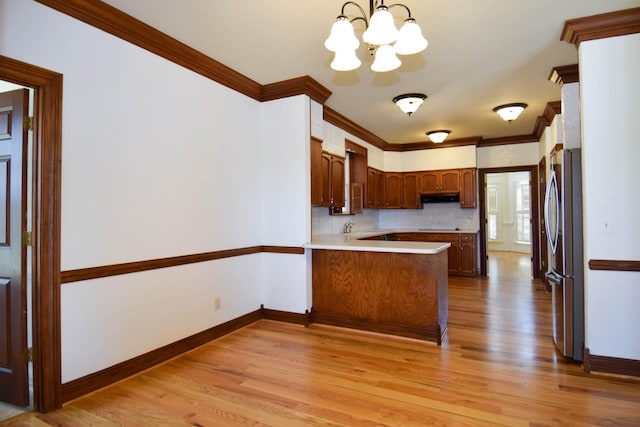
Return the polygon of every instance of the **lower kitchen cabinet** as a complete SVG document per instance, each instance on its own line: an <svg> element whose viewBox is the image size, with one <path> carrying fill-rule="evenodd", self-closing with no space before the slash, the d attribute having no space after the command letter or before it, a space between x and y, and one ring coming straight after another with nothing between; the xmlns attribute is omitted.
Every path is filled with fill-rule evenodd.
<svg viewBox="0 0 640 427"><path fill-rule="evenodd" d="M467 276L475 276L477 272L476 262L477 264L476 234L464 233L466 234L460 234L459 255L459 274Z"/></svg>
<svg viewBox="0 0 640 427"><path fill-rule="evenodd" d="M435 242L447 242L452 245L448 250L448 273L452 275L469 276L475 276L477 273L477 251L476 247L477 233L419 232L400 232L395 234L397 240Z"/></svg>

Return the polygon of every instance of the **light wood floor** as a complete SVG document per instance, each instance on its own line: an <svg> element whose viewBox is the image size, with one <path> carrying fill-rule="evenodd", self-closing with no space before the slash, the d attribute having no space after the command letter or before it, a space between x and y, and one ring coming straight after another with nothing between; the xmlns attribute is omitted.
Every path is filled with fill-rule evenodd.
<svg viewBox="0 0 640 427"><path fill-rule="evenodd" d="M27 414L2 426L77 426L100 425L155 426L263 426L487 426L492 425L515 426L640 426L640 380L585 374L580 365L563 361L551 346L550 295L534 289L531 280L517 272L522 267L518 257L505 253L504 267L492 273L490 256L489 277L484 279L449 278L449 331L442 347L420 341L316 325L311 328L263 320L208 344L188 354L105 389L67 404L60 410L46 414Z"/></svg>

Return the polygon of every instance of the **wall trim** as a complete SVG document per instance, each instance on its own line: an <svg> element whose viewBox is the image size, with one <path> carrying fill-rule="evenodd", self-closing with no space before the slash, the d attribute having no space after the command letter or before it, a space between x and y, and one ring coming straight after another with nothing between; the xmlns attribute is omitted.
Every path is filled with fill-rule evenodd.
<svg viewBox="0 0 640 427"><path fill-rule="evenodd" d="M257 310L244 315L206 330L125 361L102 370L62 384L62 401L67 402L74 399L134 375L194 349L214 340L251 324L261 319L261 310Z"/></svg>
<svg viewBox="0 0 640 427"><path fill-rule="evenodd" d="M60 337L60 293L59 278L60 274L61 196L62 95L63 76L58 73L0 55L0 78L27 87L34 88L34 108L35 112L33 178L34 193L33 232L34 237L33 256L33 345L33 401L34 409L41 412L46 412L60 407L61 352Z"/></svg>
<svg viewBox="0 0 640 427"><path fill-rule="evenodd" d="M551 82L562 85L570 83L575 83L579 82L579 68L578 64L571 64L573 65L560 66L552 68L549 78Z"/></svg>
<svg viewBox="0 0 640 427"><path fill-rule="evenodd" d="M623 271L640 272L640 261L624 260L601 260L593 259L588 261L589 270Z"/></svg>
<svg viewBox="0 0 640 427"><path fill-rule="evenodd" d="M624 10L584 17L565 21L560 40L573 44L577 47L584 41L600 39L631 34L640 32L640 8L633 8Z"/></svg>
<svg viewBox="0 0 640 427"><path fill-rule="evenodd" d="M62 284L106 277L140 272L183 265L210 261L220 259L260 253L299 254L304 254L304 248L300 247L270 246L254 246L248 247L180 256L141 261L110 265L62 271L60 275Z"/></svg>
<svg viewBox="0 0 640 427"><path fill-rule="evenodd" d="M592 355L587 347L584 352L583 363L583 367L586 373L598 372L610 374L625 375L629 376L640 377L640 360L628 359L604 356Z"/></svg>

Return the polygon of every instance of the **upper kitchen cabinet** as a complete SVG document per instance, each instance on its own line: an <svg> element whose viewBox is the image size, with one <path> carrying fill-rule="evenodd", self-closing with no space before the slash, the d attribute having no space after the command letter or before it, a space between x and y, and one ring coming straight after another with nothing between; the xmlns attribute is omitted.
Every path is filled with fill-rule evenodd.
<svg viewBox="0 0 640 427"><path fill-rule="evenodd" d="M322 151L322 143L319 139L311 138L311 204L314 206L325 206L338 209L344 207L345 203L345 158Z"/></svg>
<svg viewBox="0 0 640 427"><path fill-rule="evenodd" d="M326 202L323 200L322 175L322 141L316 138L311 138L311 148L310 152L311 158L311 204L314 206L322 206Z"/></svg>
<svg viewBox="0 0 640 427"><path fill-rule="evenodd" d="M402 178L403 178L401 173L384 173L384 180L385 208L390 209L399 208L403 207L402 202L403 183Z"/></svg>
<svg viewBox="0 0 640 427"><path fill-rule="evenodd" d="M460 191L459 170L455 169L456 170L441 170L420 172L419 179L419 193L424 194L451 193L457 193Z"/></svg>
<svg viewBox="0 0 640 427"><path fill-rule="evenodd" d="M366 199L365 208L384 208L384 189L385 179L384 172L368 166L367 173L367 182Z"/></svg>
<svg viewBox="0 0 640 427"><path fill-rule="evenodd" d="M408 209L417 209L421 207L419 194L418 191L418 173L414 172L403 173L403 192L402 207Z"/></svg>
<svg viewBox="0 0 640 427"><path fill-rule="evenodd" d="M476 208L476 196L477 192L476 183L476 168L470 168L468 169L462 169L459 171L460 187L460 206L463 208Z"/></svg>
<svg viewBox="0 0 640 427"><path fill-rule="evenodd" d="M345 158L325 152L322 152L322 172L323 200L328 200L328 203L322 204L334 209L338 209L345 206Z"/></svg>

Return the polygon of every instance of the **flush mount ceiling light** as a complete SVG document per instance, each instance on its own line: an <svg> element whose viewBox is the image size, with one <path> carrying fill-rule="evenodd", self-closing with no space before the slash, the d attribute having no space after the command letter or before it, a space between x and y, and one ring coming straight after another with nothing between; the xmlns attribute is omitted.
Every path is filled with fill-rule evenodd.
<svg viewBox="0 0 640 427"><path fill-rule="evenodd" d="M374 72L384 72L394 70L400 66L401 62L396 55L412 55L422 51L428 46L428 41L423 37L421 29L412 16L409 8L402 4L384 5L384 0L369 0L369 18L363 8L353 1L347 1L342 6L340 14L333 25L329 36L325 42L325 47L330 51L334 52L335 56L331 64L331 68L337 71L349 71L358 68L361 64L355 53L360 44L354 33L353 22L359 20L363 21L366 29L362 35L363 41L369 45L368 49L371 55L375 55L371 68ZM403 7L408 15L399 31L395 26L394 18L389 9L397 6ZM350 18L345 15L345 8L349 5L356 6L361 16Z"/></svg>
<svg viewBox="0 0 640 427"><path fill-rule="evenodd" d="M433 130L435 131L430 131L425 134L430 138L433 143L442 143L447 137L450 133L452 131L446 130Z"/></svg>
<svg viewBox="0 0 640 427"><path fill-rule="evenodd" d="M417 110L427 97L425 94L417 93L409 93L405 94L399 95L393 98L393 102L406 114L410 115Z"/></svg>
<svg viewBox="0 0 640 427"><path fill-rule="evenodd" d="M495 112L506 121L510 122L509 123L519 117L519 116L524 110L528 105L524 103L512 103L510 104L506 104L495 107L493 110Z"/></svg>

